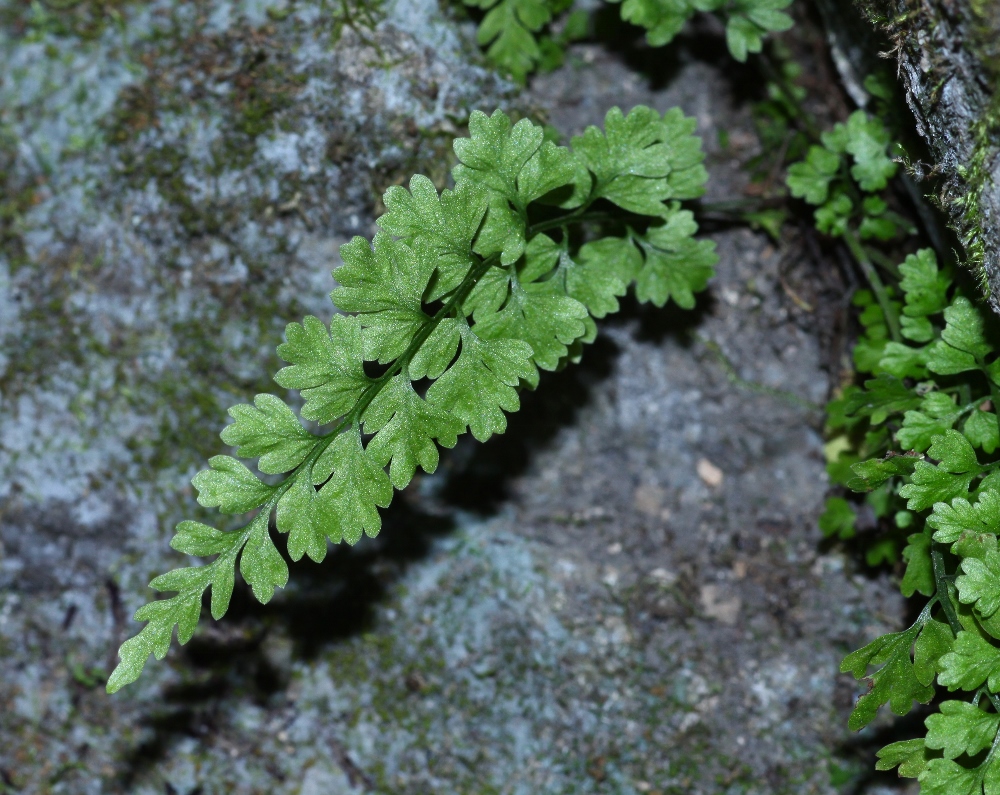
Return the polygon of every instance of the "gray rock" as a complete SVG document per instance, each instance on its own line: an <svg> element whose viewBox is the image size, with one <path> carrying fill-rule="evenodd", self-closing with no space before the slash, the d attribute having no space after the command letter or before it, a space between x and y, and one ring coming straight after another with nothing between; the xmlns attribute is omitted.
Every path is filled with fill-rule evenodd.
<svg viewBox="0 0 1000 795"><path fill-rule="evenodd" d="M829 385L824 325L841 300L818 265L747 230L718 230L719 275L695 312L657 311L628 303L577 367L545 378L502 438L453 450L435 476L421 478L388 510L382 536L293 567L289 587L264 608L238 588L227 619L206 622L195 639L113 698L101 686L153 575L185 562L166 545L178 518L218 519L195 506L187 481L217 451L225 407L267 390L283 325L310 311L325 316L338 243L372 231L382 189L422 170L443 183L451 138L472 109L502 105L545 116L567 134L599 121L612 104L680 105L698 119L714 177L709 198L729 198L746 185L738 164L754 147L750 120L718 70L682 51L675 79L656 91L617 57L595 46L576 47L563 70L538 80L523 98L481 65L469 30L429 1L373 5L322 3L170 3L121 6L120 26L99 3L54 19L27 6L2 18L3 208L0 218L0 644L0 781L28 793L537 793L541 792L832 793L837 776L864 769L843 747L856 684L836 673L842 652L899 623L902 602L886 578L867 578L837 551L820 551L815 521L826 487L819 424Z"/></svg>

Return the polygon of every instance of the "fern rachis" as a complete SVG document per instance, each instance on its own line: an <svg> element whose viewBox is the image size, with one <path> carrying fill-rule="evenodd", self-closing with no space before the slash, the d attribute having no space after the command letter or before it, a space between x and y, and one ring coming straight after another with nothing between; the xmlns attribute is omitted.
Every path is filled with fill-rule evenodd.
<svg viewBox="0 0 1000 795"><path fill-rule="evenodd" d="M266 603L288 580L288 568L268 534L272 514L292 559L323 560L328 542L353 544L380 531L379 508L388 507L394 488L406 488L418 467L433 473L438 463L438 446L451 447L466 430L481 442L506 429L506 413L519 408L518 389L538 385L539 370L553 370L579 357L581 346L596 336L595 319L617 309L617 300L634 281L638 297L661 306L672 298L686 307L709 278L715 259L712 242L693 239L698 226L679 201L700 196L706 177L693 122L676 109L664 114L639 106L625 116L616 107L606 115L604 132L592 126L567 149L544 139L543 130L525 119L513 125L504 113L472 114L469 138L456 140L455 188L439 192L425 176L386 191L379 232L371 242L358 237L342 247L343 265L333 274L340 286L330 295L338 311L328 325L313 316L289 325L278 355L289 364L274 377L279 386L301 392L303 418L330 429L320 435L309 432L282 399L267 394L229 411L234 421L221 436L264 475L285 476L272 486L234 457L218 455L193 479L201 505L251 517L240 529L224 532L197 522L181 522L171 546L196 557L217 556L211 563L178 569L154 579L150 587L177 595L142 606L134 618L149 623L120 648L121 661L107 683L112 693L139 676L150 653L159 659L167 652L176 623L178 642L187 643L197 627L204 593L210 589L210 611L216 620L226 612L234 587L236 565L258 600ZM369 375L365 364L384 368L378 376Z"/></svg>

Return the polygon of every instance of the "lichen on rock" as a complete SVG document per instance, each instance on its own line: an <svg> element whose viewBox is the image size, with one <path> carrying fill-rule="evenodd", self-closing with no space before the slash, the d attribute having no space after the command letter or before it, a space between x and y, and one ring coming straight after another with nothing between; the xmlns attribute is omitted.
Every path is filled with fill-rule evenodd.
<svg viewBox="0 0 1000 795"><path fill-rule="evenodd" d="M150 575L178 563L167 543L172 523L191 511L189 476L223 446L218 438L228 406L270 389L283 327L307 313L327 314L338 245L356 234L370 234L382 190L420 171L442 179L452 136L474 107L492 109L509 97L510 87L476 62L468 33L449 26L435 3L330 2L86 2L55 12L42 3L9 5L0 15L0 272L0 595L0 631L5 657L0 768L16 787L37 791L105 792L121 783L122 758L141 746L148 700L175 674L165 665L127 700L108 701L93 690L134 609L144 600Z"/></svg>

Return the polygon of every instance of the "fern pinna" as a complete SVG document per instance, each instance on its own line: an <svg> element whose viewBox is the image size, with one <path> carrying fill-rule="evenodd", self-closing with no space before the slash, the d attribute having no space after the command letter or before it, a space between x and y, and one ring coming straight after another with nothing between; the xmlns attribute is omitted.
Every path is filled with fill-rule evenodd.
<svg viewBox="0 0 1000 795"><path fill-rule="evenodd" d="M269 484L233 456L218 455L193 480L201 505L250 518L241 528L226 532L191 520L180 523L170 546L193 557L217 556L211 563L177 569L152 580L151 588L176 595L146 604L134 616L147 625L119 648L120 662L106 684L111 693L138 678L150 653L162 660L169 647L175 624L181 645L193 636L208 589L212 616L217 620L228 610L237 567L259 601L266 603L288 580L288 570L268 531L273 514L277 531L286 535L289 558L324 560L328 542L353 544L380 531L380 511L413 477L417 467L433 473L438 463L438 446L451 447L466 430L481 442L506 429L506 413L519 409L518 388L537 386L540 373L576 360L597 332L594 320L614 311L631 283L639 300L691 307L717 262L713 242L694 239L697 223L679 201L701 196L707 176L694 120L673 109L664 115L640 105L626 115L615 107L606 114L604 131L591 126L567 148L546 140L542 128L525 119L513 124L503 112L471 114L470 137L455 140L454 189L438 192L429 179L415 175L408 188L390 187L373 241L357 237L341 248L343 263L333 274L339 286L330 294L337 311L328 325L314 316L289 325L278 353L288 364L274 377L279 386L301 392L303 418L329 430L319 435L307 430L286 403L274 395L257 395L253 405L236 405L221 438L265 475L285 477Z"/></svg>

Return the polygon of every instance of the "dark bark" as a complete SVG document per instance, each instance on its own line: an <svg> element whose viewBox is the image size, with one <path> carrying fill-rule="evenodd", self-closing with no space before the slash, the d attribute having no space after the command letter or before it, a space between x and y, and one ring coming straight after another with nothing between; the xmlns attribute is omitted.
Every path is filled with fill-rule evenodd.
<svg viewBox="0 0 1000 795"><path fill-rule="evenodd" d="M918 133L925 140L931 164L914 163L913 173L925 193L933 192L962 245L961 257L974 271L995 312L1000 313L1000 146L1000 5L993 0L853 0L823 0L822 5L831 23L838 50L843 56L838 64L850 85L853 72L863 74L870 70L878 53L893 58ZM867 20L868 31L859 28L860 21Z"/></svg>

